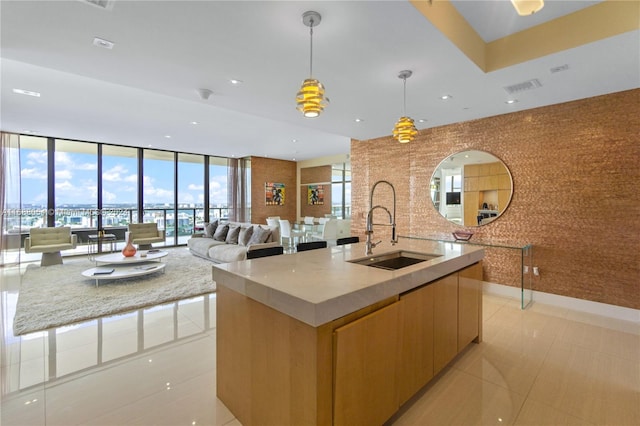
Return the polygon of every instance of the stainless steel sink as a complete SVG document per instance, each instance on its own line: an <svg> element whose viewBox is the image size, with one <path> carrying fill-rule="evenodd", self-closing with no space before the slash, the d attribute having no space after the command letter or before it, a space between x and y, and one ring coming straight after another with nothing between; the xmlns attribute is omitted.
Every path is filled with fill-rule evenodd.
<svg viewBox="0 0 640 426"><path fill-rule="evenodd" d="M352 263L389 270L396 270L419 263L437 258L441 256L440 254L432 254L413 252L401 250L396 252L388 253L382 255L369 257L362 259L349 261Z"/></svg>

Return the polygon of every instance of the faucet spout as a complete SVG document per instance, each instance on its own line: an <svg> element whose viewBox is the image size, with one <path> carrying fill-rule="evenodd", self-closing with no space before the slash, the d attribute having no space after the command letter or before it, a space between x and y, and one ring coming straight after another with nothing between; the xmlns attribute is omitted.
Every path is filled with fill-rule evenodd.
<svg viewBox="0 0 640 426"><path fill-rule="evenodd" d="M372 249L379 243L374 243L371 241L373 233L373 225L386 225L384 224L373 224L373 212L377 209L382 209L386 211L389 216L389 224L392 228L391 244L394 245L397 243L396 228L396 195L394 186L389 182L385 180L380 180L374 184L370 192L370 199L369 210L367 214L366 225L366 232L367 237L366 244L366 255L372 255ZM391 188L393 196L393 214L385 207L381 205L373 206L373 196L377 185L382 183L387 185Z"/></svg>

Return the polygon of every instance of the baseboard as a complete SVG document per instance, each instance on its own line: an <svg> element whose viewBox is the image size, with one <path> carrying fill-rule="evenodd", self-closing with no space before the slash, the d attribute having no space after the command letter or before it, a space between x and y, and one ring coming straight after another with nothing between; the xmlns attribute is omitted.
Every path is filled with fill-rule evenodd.
<svg viewBox="0 0 640 426"><path fill-rule="evenodd" d="M571 310L583 312L636 323L640 324L640 310L597 302L580 299L537 291L533 291L532 298L534 302L566 308ZM521 291L519 288L495 283L485 282L483 288L484 293L496 295L520 300L521 296Z"/></svg>

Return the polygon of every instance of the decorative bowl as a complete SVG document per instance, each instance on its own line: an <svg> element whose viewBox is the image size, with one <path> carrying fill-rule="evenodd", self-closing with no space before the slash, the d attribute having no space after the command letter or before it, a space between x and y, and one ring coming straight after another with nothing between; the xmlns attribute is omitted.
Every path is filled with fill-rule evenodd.
<svg viewBox="0 0 640 426"><path fill-rule="evenodd" d="M455 231L452 233L456 241L468 241L473 236L473 232L467 231Z"/></svg>

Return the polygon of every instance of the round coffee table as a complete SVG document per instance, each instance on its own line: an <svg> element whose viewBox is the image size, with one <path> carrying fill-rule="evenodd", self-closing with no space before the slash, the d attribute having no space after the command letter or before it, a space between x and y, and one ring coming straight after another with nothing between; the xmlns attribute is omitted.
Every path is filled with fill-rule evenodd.
<svg viewBox="0 0 640 426"><path fill-rule="evenodd" d="M166 264L162 263L161 259L167 256L169 252L157 250L148 252L142 251L137 252L135 256L126 257L119 253L114 253L95 257L96 267L83 271L82 275L86 277L94 279L97 287L100 280L106 280L128 278L146 275L160 271L164 271Z"/></svg>
<svg viewBox="0 0 640 426"><path fill-rule="evenodd" d="M157 250L159 251L138 251L134 256L128 257L123 256L120 252L97 256L93 259L96 263L96 265L100 263L117 264L132 264L156 260L160 261L160 259L168 255L167 251ZM143 256L146 252L146 256Z"/></svg>

